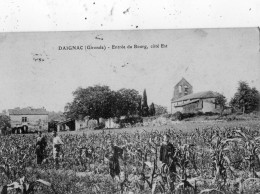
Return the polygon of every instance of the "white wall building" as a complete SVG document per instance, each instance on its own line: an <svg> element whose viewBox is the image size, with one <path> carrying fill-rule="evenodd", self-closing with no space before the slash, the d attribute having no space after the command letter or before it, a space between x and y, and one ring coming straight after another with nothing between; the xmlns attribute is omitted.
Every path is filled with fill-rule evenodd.
<svg viewBox="0 0 260 194"><path fill-rule="evenodd" d="M44 108L40 108L36 109L28 107L29 108L17 109L9 109L7 112L7 114L10 118L11 123L11 127L14 133L18 133L32 131L47 131L48 129L48 113Z"/></svg>

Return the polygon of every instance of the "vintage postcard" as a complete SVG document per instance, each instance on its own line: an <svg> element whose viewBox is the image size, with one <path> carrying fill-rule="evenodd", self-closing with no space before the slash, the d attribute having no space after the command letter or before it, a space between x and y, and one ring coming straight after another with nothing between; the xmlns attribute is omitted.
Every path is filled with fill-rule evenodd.
<svg viewBox="0 0 260 194"><path fill-rule="evenodd" d="M258 178L260 171L259 153L260 89L260 29L253 28L227 28L205 29L89 31L61 32L26 32L0 33L0 86L1 90L0 99L0 154L0 179L2 193L11 193L15 190L24 193L180 193L254 193L260 190Z"/></svg>

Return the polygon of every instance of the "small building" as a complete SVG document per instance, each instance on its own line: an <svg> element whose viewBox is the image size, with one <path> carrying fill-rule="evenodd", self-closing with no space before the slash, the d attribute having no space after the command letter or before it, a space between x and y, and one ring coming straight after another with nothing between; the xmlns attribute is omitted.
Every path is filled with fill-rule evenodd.
<svg viewBox="0 0 260 194"><path fill-rule="evenodd" d="M106 119L105 122L105 128L109 129L116 128L120 128L120 124L116 123L115 119L116 121L116 118L108 118L110 119Z"/></svg>
<svg viewBox="0 0 260 194"><path fill-rule="evenodd" d="M76 122L78 121L71 119L66 119L68 120L58 122L56 125L57 131L75 131L76 129Z"/></svg>
<svg viewBox="0 0 260 194"><path fill-rule="evenodd" d="M220 106L216 105L215 100L220 94L216 92L211 91L207 91L195 93L193 93L193 90L192 85L183 78L182 79L182 80L175 85L174 90L173 97L171 101L171 113L179 112L186 113L192 113L199 112L199 111L204 113L207 112L219 113L220 111Z"/></svg>
<svg viewBox="0 0 260 194"><path fill-rule="evenodd" d="M97 125L97 121L92 119L89 119L89 117L85 117L85 118L81 120L79 119L68 119L64 121L59 122L56 124L57 128L57 131L78 131L86 129L94 129Z"/></svg>
<svg viewBox="0 0 260 194"><path fill-rule="evenodd" d="M44 108L40 108L34 109L36 108L27 107L29 108L25 108L19 109L21 108L11 109L7 110L7 114L10 118L11 126L13 134L14 133L35 132L36 131L47 131L48 129L48 113Z"/></svg>
<svg viewBox="0 0 260 194"><path fill-rule="evenodd" d="M199 111L204 113L207 112L219 113L220 111L220 107L214 103L216 98L219 94L215 92L210 91L206 91L204 92L200 92L188 95L172 101L172 113L174 113L178 111L184 113L190 113L199 112Z"/></svg>

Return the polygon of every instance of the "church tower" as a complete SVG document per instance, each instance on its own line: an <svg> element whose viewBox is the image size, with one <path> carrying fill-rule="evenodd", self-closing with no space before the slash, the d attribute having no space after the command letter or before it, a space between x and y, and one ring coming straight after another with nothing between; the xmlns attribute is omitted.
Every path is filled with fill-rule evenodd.
<svg viewBox="0 0 260 194"><path fill-rule="evenodd" d="M186 79L182 78L174 87L174 89L172 101L173 101L186 95L192 94L193 92L193 88L192 86Z"/></svg>

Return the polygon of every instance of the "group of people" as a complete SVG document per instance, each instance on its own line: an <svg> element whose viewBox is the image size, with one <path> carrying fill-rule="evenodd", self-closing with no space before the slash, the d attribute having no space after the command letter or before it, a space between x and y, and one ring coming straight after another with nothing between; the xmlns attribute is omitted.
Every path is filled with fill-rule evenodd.
<svg viewBox="0 0 260 194"><path fill-rule="evenodd" d="M45 158L46 159L47 157L46 149L47 145L47 141L46 137L42 135L42 132L38 132L38 136L36 142L36 148L35 152L36 156L36 160L37 164L42 164ZM53 131L53 158L55 162L56 167L60 166L59 165L59 159L61 152L62 154L62 148L60 147L64 144L59 136L58 136L56 131Z"/></svg>
<svg viewBox="0 0 260 194"><path fill-rule="evenodd" d="M168 134L163 135L163 141L160 148L160 154L159 158L162 163L163 163L161 171L168 171L170 175L170 185L172 190L174 186L174 185L176 170L176 156L177 152L173 145L170 141L170 138ZM112 141L110 145L112 149L112 151L109 158L109 164L110 174L112 178L119 176L120 172L119 158L122 158L123 149L115 145L114 145Z"/></svg>
<svg viewBox="0 0 260 194"><path fill-rule="evenodd" d="M159 158L162 163L163 163L163 167L164 169L168 169L170 173L171 185L173 185L175 175L176 171L176 165L175 161L176 157L176 150L173 145L170 141L169 142L170 138L169 135L165 134L163 138L163 141L160 148L160 154ZM110 174L112 178L119 175L120 174L120 170L119 159L120 157L122 160L123 149L118 146L114 145L114 144L111 140L110 145L110 149L111 147L109 158L109 166ZM42 136L42 132L38 132L38 135L36 144L36 148L37 164L42 164L43 160L47 157L46 149L47 145L47 141L45 136ZM58 136L56 131L54 131L53 134L53 158L55 162L56 167L60 166L59 165L59 159L62 152L62 147L63 143L60 137Z"/></svg>

